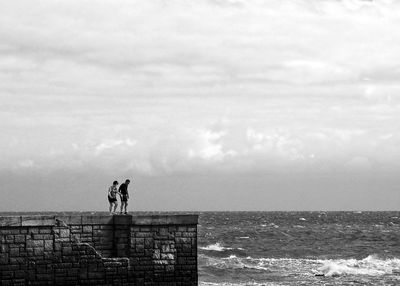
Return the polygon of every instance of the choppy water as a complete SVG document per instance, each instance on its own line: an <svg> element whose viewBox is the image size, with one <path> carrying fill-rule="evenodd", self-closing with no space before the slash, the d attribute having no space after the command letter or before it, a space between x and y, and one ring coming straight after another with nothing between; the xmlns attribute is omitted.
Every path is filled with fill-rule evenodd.
<svg viewBox="0 0 400 286"><path fill-rule="evenodd" d="M199 275L200 285L394 285L400 285L400 212L234 212L200 213L199 240Z"/></svg>

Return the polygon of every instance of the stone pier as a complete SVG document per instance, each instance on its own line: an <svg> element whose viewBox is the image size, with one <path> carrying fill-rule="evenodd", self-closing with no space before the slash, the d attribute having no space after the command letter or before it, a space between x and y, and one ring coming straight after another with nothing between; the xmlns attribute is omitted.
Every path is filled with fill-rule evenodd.
<svg viewBox="0 0 400 286"><path fill-rule="evenodd" d="M0 285L162 285L197 285L198 280L197 265L197 231L198 215L109 216L81 216L14 216L0 217Z"/></svg>

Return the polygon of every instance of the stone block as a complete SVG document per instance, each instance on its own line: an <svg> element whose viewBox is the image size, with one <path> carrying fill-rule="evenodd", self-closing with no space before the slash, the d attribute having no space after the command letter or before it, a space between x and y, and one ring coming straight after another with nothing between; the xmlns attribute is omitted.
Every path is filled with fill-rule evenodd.
<svg viewBox="0 0 400 286"><path fill-rule="evenodd" d="M26 242L26 247L29 248L43 248L44 246L44 241L42 240L34 240L28 239Z"/></svg>
<svg viewBox="0 0 400 286"><path fill-rule="evenodd" d="M179 232L187 232L187 227L185 226L179 226L178 229Z"/></svg>
<svg viewBox="0 0 400 286"><path fill-rule="evenodd" d="M45 228L39 228L39 234L51 234L52 232L52 228L47 228L47 227Z"/></svg>
<svg viewBox="0 0 400 286"><path fill-rule="evenodd" d="M7 253L9 250L9 245L5 244L6 243L1 243L0 246L0 253ZM1 254L0 256L1 258Z"/></svg>
<svg viewBox="0 0 400 286"><path fill-rule="evenodd" d="M34 255L37 256L42 256L44 253L44 248L42 247L38 247L40 248L34 248Z"/></svg>
<svg viewBox="0 0 400 286"><path fill-rule="evenodd" d="M99 271L100 272L92 271L94 272L90 271L88 273L88 278L91 279L104 279L105 276L105 272L101 272Z"/></svg>
<svg viewBox="0 0 400 286"><path fill-rule="evenodd" d="M124 232L118 232L120 231L114 233L114 237L119 240L121 240L128 241L128 240L130 237L130 233L126 231Z"/></svg>
<svg viewBox="0 0 400 286"><path fill-rule="evenodd" d="M82 225L104 225L113 224L113 216L82 216Z"/></svg>
<svg viewBox="0 0 400 286"><path fill-rule="evenodd" d="M144 247L148 249L153 248L154 246L154 240L151 238L145 238L144 241Z"/></svg>
<svg viewBox="0 0 400 286"><path fill-rule="evenodd" d="M138 232L140 233L135 233L135 237L143 238L148 237L152 237L153 235L153 233L149 232Z"/></svg>
<svg viewBox="0 0 400 286"><path fill-rule="evenodd" d="M191 238L185 237L176 237L175 240L176 243L184 244L185 243L190 243L192 242Z"/></svg>
<svg viewBox="0 0 400 286"><path fill-rule="evenodd" d="M29 248L27 244L27 249L26 247L25 251L28 257L29 256L34 256L34 248L30 247Z"/></svg>
<svg viewBox="0 0 400 286"><path fill-rule="evenodd" d="M54 226L56 223L54 216L45 216L40 215L36 216L21 216L21 225L24 226Z"/></svg>
<svg viewBox="0 0 400 286"><path fill-rule="evenodd" d="M37 227L29 227L28 229L28 233L31 235L35 234L39 234L39 228Z"/></svg>
<svg viewBox="0 0 400 286"><path fill-rule="evenodd" d="M13 265L17 265L24 264L27 262L25 258L21 257L10 257L9 260L9 264Z"/></svg>
<svg viewBox="0 0 400 286"><path fill-rule="evenodd" d="M62 247L62 253L64 256L71 255L72 253L72 247L68 246L69 247Z"/></svg>
<svg viewBox="0 0 400 286"><path fill-rule="evenodd" d="M171 260L175 260L175 258L174 254L169 253L167 254L161 253L161 259L166 260L166 259Z"/></svg>
<svg viewBox="0 0 400 286"><path fill-rule="evenodd" d="M67 228L62 228L64 229L60 229L58 235L59 233L59 237L62 238L69 238L70 236L70 230Z"/></svg>
<svg viewBox="0 0 400 286"><path fill-rule="evenodd" d="M167 252L171 252L172 250L170 246L171 245L166 244L168 245L162 245L161 249L163 253L164 251L164 253Z"/></svg>
<svg viewBox="0 0 400 286"><path fill-rule="evenodd" d="M183 252L191 252L192 248L191 244L185 244L181 245L183 246Z"/></svg>
<svg viewBox="0 0 400 286"><path fill-rule="evenodd" d="M9 228L3 229L1 230L1 234L4 235L13 234L13 235L17 234L21 234L21 231L25 230L20 227L11 227L13 228Z"/></svg>
<svg viewBox="0 0 400 286"><path fill-rule="evenodd" d="M2 265L0 269L3 271L11 271L15 272L15 271L19 270L19 265L13 265L7 264L9 265ZM1 271L0 273L1 275Z"/></svg>
<svg viewBox="0 0 400 286"><path fill-rule="evenodd" d="M82 228L82 232L85 233L92 233L93 231L93 226L91 225L83 225Z"/></svg>
<svg viewBox="0 0 400 286"><path fill-rule="evenodd" d="M53 240L44 240L44 250L48 251L53 250L54 245Z"/></svg>
<svg viewBox="0 0 400 286"><path fill-rule="evenodd" d="M14 270L14 275L16 279L28 278L28 275L26 271L24 270L16 270L15 272Z"/></svg>
<svg viewBox="0 0 400 286"><path fill-rule="evenodd" d="M1 272L2 276L1 275L2 280L4 280L13 279L14 277L14 271L4 270L6 271L3 271Z"/></svg>
<svg viewBox="0 0 400 286"><path fill-rule="evenodd" d="M138 252L144 252L144 246L142 245L136 245L135 249L137 253Z"/></svg>
<svg viewBox="0 0 400 286"><path fill-rule="evenodd" d="M131 233L136 233L140 232L140 228L141 227L137 226L132 225L130 229L131 231Z"/></svg>
<svg viewBox="0 0 400 286"><path fill-rule="evenodd" d="M75 234L80 233L82 232L82 226L80 225L72 225L70 228L70 229L72 233L77 233Z"/></svg>
<svg viewBox="0 0 400 286"><path fill-rule="evenodd" d="M71 216L65 215L67 216L55 216L55 219L58 223L58 225L63 226L63 225L66 226L78 225L82 225L82 216Z"/></svg>
<svg viewBox="0 0 400 286"><path fill-rule="evenodd" d="M131 237L131 245L140 244L144 245L144 240L145 240L144 238L136 237Z"/></svg>
<svg viewBox="0 0 400 286"><path fill-rule="evenodd" d="M196 233L190 232L186 232L181 235L184 237L195 237L198 235Z"/></svg>
<svg viewBox="0 0 400 286"><path fill-rule="evenodd" d="M113 216L113 223L116 225L130 225L132 220L132 216L130 215L117 215Z"/></svg>
<svg viewBox="0 0 400 286"><path fill-rule="evenodd" d="M163 265L168 265L169 263L169 261L167 260L156 260L155 259L154 264Z"/></svg>
<svg viewBox="0 0 400 286"><path fill-rule="evenodd" d="M19 216L0 216L0 227L18 227L22 225L21 222L21 217Z"/></svg>
<svg viewBox="0 0 400 286"><path fill-rule="evenodd" d="M11 258L12 257L18 257L20 253L19 248L10 248L9 253Z"/></svg>
<svg viewBox="0 0 400 286"><path fill-rule="evenodd" d="M52 274L48 273L44 273L42 274L38 274L36 275L36 279L40 281L52 281L53 279Z"/></svg>
<svg viewBox="0 0 400 286"><path fill-rule="evenodd" d="M166 225L167 223L167 216L161 215L153 215L149 216L136 216L132 217L132 224L135 225L143 225L147 226L158 225Z"/></svg>
<svg viewBox="0 0 400 286"><path fill-rule="evenodd" d="M51 240L53 239L53 235L49 234L34 234L33 237L34 240Z"/></svg>

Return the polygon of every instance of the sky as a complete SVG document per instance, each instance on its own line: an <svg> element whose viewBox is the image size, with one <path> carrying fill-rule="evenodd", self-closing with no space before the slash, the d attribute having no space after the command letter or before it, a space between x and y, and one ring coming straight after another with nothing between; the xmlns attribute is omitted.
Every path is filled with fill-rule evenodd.
<svg viewBox="0 0 400 286"><path fill-rule="evenodd" d="M104 0L92 1L78 0L61 1L51 0L25 1L18 0L0 2L0 171L0 211L99 211L108 209L107 190L114 180L131 179L129 209L142 211L294 210L400 210L400 28L400 2L387 0L366 1L358 0L156 0L144 1Z"/></svg>

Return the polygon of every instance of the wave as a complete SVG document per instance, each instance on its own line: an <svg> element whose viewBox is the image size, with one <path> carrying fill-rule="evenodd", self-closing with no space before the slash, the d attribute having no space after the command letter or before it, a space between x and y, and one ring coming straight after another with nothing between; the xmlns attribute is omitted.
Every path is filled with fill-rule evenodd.
<svg viewBox="0 0 400 286"><path fill-rule="evenodd" d="M199 281L199 285L202 286L272 286L281 285L279 284L278 284L270 282L256 282L252 281L239 283L223 282L217 282L219 283L213 282L209 282Z"/></svg>
<svg viewBox="0 0 400 286"><path fill-rule="evenodd" d="M358 275L379 276L389 274L400 274L400 259L395 258L385 259L381 259L375 255L370 255L364 259L359 260L355 259L351 259L331 260L323 261L323 266L319 268L319 271L326 276Z"/></svg>
<svg viewBox="0 0 400 286"><path fill-rule="evenodd" d="M200 247L198 248L203 250L210 251L215 251L219 252L233 250L239 250L243 251L245 249L241 248L234 248L226 247L222 246L220 242L216 242L218 243L208 245L204 247Z"/></svg>
<svg viewBox="0 0 400 286"><path fill-rule="evenodd" d="M322 276L328 276L332 277L350 275L380 276L383 275L400 274L400 258L392 258L382 259L375 255L371 255L363 259L338 259L334 260L326 259L311 259L289 258L265 258L239 257L232 255L226 257L218 258L200 254L199 257L200 266L210 267L211 268L231 270L232 269L250 269L268 272L273 272L296 273L303 275L311 276L315 275Z"/></svg>
<svg viewBox="0 0 400 286"><path fill-rule="evenodd" d="M257 263L253 263L250 258L242 258L238 257L235 255L230 255L229 257L221 258L217 258L211 257L204 255L199 255L200 261L200 262L204 261L204 265L208 267L210 267L218 269L250 269L263 270L267 271L268 269L262 266Z"/></svg>

